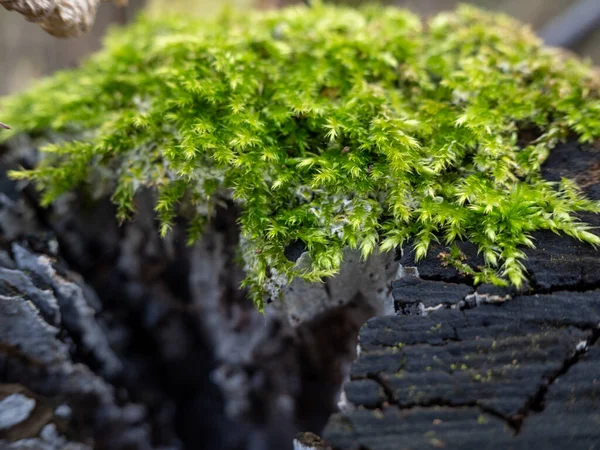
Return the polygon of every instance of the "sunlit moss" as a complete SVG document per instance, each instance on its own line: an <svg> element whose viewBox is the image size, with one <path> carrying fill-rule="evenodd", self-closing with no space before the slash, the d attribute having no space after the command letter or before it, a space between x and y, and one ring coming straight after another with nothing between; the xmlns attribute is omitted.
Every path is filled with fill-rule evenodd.
<svg viewBox="0 0 600 450"><path fill-rule="evenodd" d="M573 182L549 183L540 178L540 166L554 146L572 133L585 142L600 137L600 103L594 71L584 63L544 48L528 28L505 17L462 6L456 13L441 14L424 26L417 17L403 10L372 8L362 10L318 5L310 9L298 7L278 11L223 15L212 23L184 17L145 19L109 37L105 50L74 71L60 73L26 93L2 101L0 119L15 128L5 139L22 132L70 138L47 145L44 159L36 170L12 173L15 178L34 179L47 204L68 191L101 181L111 187L121 219L133 213L135 192L150 185L157 193L156 211L164 235L178 213L190 217L190 241L199 237L216 204L224 199L236 201L241 210L242 251L248 276L245 283L261 308L266 284L300 276L312 282L337 273L345 247L359 248L365 257L378 248L389 251L413 240L418 258L426 255L430 241L465 239L478 245L487 266L473 274L477 280L520 285L525 278L523 246L533 246L529 233L543 228L566 234L595 245L600 242L573 214L578 211L598 211L598 204L584 199ZM300 240L308 248L310 264L296 265L285 258L284 247ZM523 144L518 132L535 129L535 140Z"/></svg>

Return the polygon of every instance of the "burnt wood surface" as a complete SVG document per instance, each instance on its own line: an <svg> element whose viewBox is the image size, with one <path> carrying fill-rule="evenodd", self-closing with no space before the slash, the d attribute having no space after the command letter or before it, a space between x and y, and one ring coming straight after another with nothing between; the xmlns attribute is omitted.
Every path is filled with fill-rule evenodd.
<svg viewBox="0 0 600 450"><path fill-rule="evenodd" d="M412 253L407 252L400 258L405 274L393 283L393 293L397 315L376 317L367 322L360 331L358 360L352 366L350 380L344 386L342 411L332 416L322 436L334 450L507 449L600 449L600 252L569 237L542 232L535 235L537 249L527 250L530 284L519 292L488 286L474 287L470 279L449 266L443 267L438 255L446 250L442 245L432 250L426 260L415 264ZM600 199L600 152L594 147L567 143L554 150L543 168L545 178L552 180L568 177L577 180L591 198ZM471 245L461 244L467 263L475 266L482 262ZM600 224L598 215L586 215L584 219L596 227Z"/></svg>
<svg viewBox="0 0 600 450"><path fill-rule="evenodd" d="M34 186L7 179L6 170L34 165L38 157L36 140L24 136L7 147L0 146L0 449L74 450L79 449L117 450L184 449L221 450L291 450L294 435L300 430L320 431L336 408L336 397L346 369L353 359L359 327L375 312L359 295L342 304L330 296L327 310L292 327L285 310L272 305L263 317L239 286L244 272L235 262L239 232L235 207L219 209L200 242L192 247L186 245L186 223L182 218L166 239L160 239L150 191L136 197L137 213L133 219L119 226L110 199L94 200L82 193L66 195L46 209L40 206Z"/></svg>

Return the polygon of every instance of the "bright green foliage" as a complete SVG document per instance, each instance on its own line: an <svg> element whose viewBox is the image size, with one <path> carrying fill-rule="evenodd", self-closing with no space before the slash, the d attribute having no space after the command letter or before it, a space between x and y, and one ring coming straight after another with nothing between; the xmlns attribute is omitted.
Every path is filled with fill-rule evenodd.
<svg viewBox="0 0 600 450"><path fill-rule="evenodd" d="M165 234L177 213L190 215L190 240L197 239L218 202L230 198L241 206L242 252L248 275L246 283L260 308L266 286L300 276L312 282L337 273L345 247L359 248L365 257L376 249L391 250L413 238L418 258L425 255L431 241L465 239L477 244L488 266L474 273L476 280L520 285L525 277L523 246L533 246L531 232L546 228L597 245L600 239L574 217L577 211L599 211L598 204L584 199L573 182L551 183L541 180L540 166L556 143L573 133L583 142L600 138L600 99L593 70L579 61L542 47L538 39L523 24L464 6L452 14L440 14L424 28L418 18L403 10L371 8L363 11L318 5L242 15L224 15L214 24L185 18L145 19L110 36L106 49L77 70L58 74L32 90L3 102L0 119L22 132L75 138L45 146L45 158L36 170L13 173L14 177L35 180L48 204L66 191L103 182L110 187L121 219L131 215L137 190L149 186L157 191L156 211ZM284 247L300 239L310 252L310 264L295 265L284 257ZM521 144L519 130L539 130L536 140Z"/></svg>

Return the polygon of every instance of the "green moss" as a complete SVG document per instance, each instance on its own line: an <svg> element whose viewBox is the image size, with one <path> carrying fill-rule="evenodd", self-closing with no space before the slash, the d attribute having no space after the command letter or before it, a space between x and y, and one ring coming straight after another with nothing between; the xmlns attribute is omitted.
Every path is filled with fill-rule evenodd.
<svg viewBox="0 0 600 450"><path fill-rule="evenodd" d="M550 183L541 179L540 166L554 146L572 132L585 142L600 137L600 101L593 69L579 61L544 48L528 28L505 17L462 6L456 13L440 14L424 27L418 18L402 10L373 8L362 10L317 5L311 9L299 8L240 15L225 14L212 23L186 18L141 19L128 28L113 32L104 50L78 69L57 74L26 93L1 101L0 119L15 128L1 135L5 140L17 133L41 134L51 140L38 169L13 173L13 177L35 180L47 204L69 190L87 188L100 180L111 189L121 220L132 214L136 192L147 186L157 191L156 211L164 235L178 213L190 217L190 241L197 240L219 201L232 200L241 206L242 251L248 277L245 283L260 308L267 286L281 285L297 275L313 282L338 272L344 247L360 248L365 258L378 247L387 252L413 239L417 257L424 257L431 241L465 239L477 244L487 263L475 279L518 285L525 279L523 246L533 246L530 233L545 228L597 245L600 241L573 213L598 210L598 204L584 199L573 182ZM300 239L310 252L310 264L298 268L283 255L285 246ZM521 145L519 130L540 130L534 141Z"/></svg>

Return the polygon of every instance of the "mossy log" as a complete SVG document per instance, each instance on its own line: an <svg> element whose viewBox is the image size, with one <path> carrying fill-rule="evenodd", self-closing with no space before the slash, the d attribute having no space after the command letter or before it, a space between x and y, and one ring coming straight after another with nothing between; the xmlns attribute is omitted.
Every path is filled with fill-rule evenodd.
<svg viewBox="0 0 600 450"><path fill-rule="evenodd" d="M112 37L106 49L78 70L58 75L29 92L2 102L2 120L13 127L0 136L10 148L5 157L9 172L31 207L30 216L6 218L7 263L44 278L54 302L39 313L55 330L33 345L24 331L32 320L8 329L0 347L13 368L15 348L34 354L45 345L65 349L67 363L80 364L121 393L113 418L131 402L148 405L149 414L133 421L168 433L157 439L158 445L172 445L170 429L190 448L286 448L297 429L320 431L330 414L360 327L369 316L388 313L367 323L362 332L359 356L341 402L344 411L333 416L323 435L336 449L393 449L423 446L467 448L474 443L527 448L535 438L555 445L587 448L598 440L593 372L598 331L598 233L597 151L592 145L600 136L600 105L597 73L580 61L547 49L521 23L466 7L434 18L426 27L413 15L393 9L352 10L315 4L314 8L222 17L211 23L174 19L144 20ZM34 248L14 222L54 232L61 251ZM52 260L34 252L49 253L79 274L98 295L81 298ZM24 372L7 370L5 380L43 396L29 365ZM41 302L45 294L18 291L10 303L22 309ZM117 437L92 421L92 440ZM10 403L25 411L32 402L13 396ZM174 404L175 416L165 419L164 405Z"/></svg>
<svg viewBox="0 0 600 450"><path fill-rule="evenodd" d="M600 240L576 214L598 211L600 206L581 195L573 179L552 183L542 180L540 166L555 146L571 134L583 143L600 138L600 107L597 72L580 60L544 47L528 27L509 18L468 7L437 15L426 24L409 12L391 8L354 9L316 4L311 8L297 7L275 11L225 15L209 23L184 17L142 19L111 36L105 50L74 71L61 73L25 93L0 102L1 120L14 128L0 135L6 142L23 134L40 136L44 159L32 169L10 173L15 178L34 181L46 206L68 192L84 191L92 198L111 196L120 220L129 219L136 209L137 197L146 188L157 194L154 207L162 236L167 236L177 217L187 217L189 243L196 242L220 205L229 202L239 207L240 239L239 254L247 274L244 282L258 309L278 298L294 278L316 283L339 274L348 249L358 250L364 259L378 251L388 252L413 242L417 257L425 257L437 238L449 243L465 239L477 246L484 261L473 274L477 281L518 287L527 281L522 262L533 231L547 230L575 237L592 245L600 245ZM300 242L308 254L301 260L291 262L285 249Z"/></svg>
<svg viewBox="0 0 600 450"><path fill-rule="evenodd" d="M537 249L528 250L527 266L531 284L520 290L504 290L489 286L474 287L467 276L444 264L439 255L448 250L440 247L427 259L416 264L410 251L400 258L405 274L392 284L397 315L373 318L360 331L358 360L352 366L350 380L344 386L342 411L332 416L323 434L331 448L337 450L383 450L447 448L458 449L528 449L536 447L547 449L594 449L600 442L600 344L600 252L569 238L541 232L534 234ZM544 176L550 180L568 177L579 180L590 197L600 199L600 153L597 148L570 143L557 147L543 167ZM475 251L465 244L462 248L465 263L475 265L480 261ZM600 217L592 214L585 219L596 226L600 225Z"/></svg>
<svg viewBox="0 0 600 450"><path fill-rule="evenodd" d="M221 209L202 240L192 248L185 246L185 224L176 225L169 239L160 239L149 195L139 198L136 219L120 227L108 201L90 203L72 194L48 208L40 207L38 195L27 185L6 179L6 169L33 164L38 154L27 139L17 146L0 148L0 406L0 448L14 450L26 448L56 449L167 449L200 448L207 450L270 449L277 450L291 448L293 436L301 429L321 430L334 407L345 368L353 356L359 326L372 314L377 285L358 277L365 288L374 291L370 303L364 300L369 294L349 291L348 279L356 276L356 268L331 285L330 295L315 303L292 327L290 318L299 306L272 305L264 317L239 287L242 271L234 262L238 234L235 208ZM307 293L321 296L325 291L322 286Z"/></svg>

